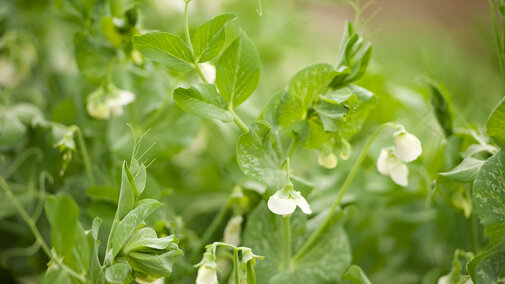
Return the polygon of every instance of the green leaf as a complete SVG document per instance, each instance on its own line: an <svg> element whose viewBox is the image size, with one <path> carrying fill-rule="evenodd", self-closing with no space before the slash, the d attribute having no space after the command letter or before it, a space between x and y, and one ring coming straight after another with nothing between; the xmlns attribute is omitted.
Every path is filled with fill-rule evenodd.
<svg viewBox="0 0 505 284"><path fill-rule="evenodd" d="M473 181L477 175L481 167L485 161L469 157L465 159L453 169L451 171L439 173L441 175L458 182L463 183L467 183Z"/></svg>
<svg viewBox="0 0 505 284"><path fill-rule="evenodd" d="M480 221L485 227L494 226L505 223L505 152L502 150L488 159L482 166L474 182L472 192L472 203L474 211L480 220ZM490 240L496 244L495 240Z"/></svg>
<svg viewBox="0 0 505 284"><path fill-rule="evenodd" d="M204 118L211 119L217 119L225 122L229 122L233 120L232 114L227 110L227 104L217 91L215 86L211 84L201 83L188 88L177 88L174 92L173 97L178 106L186 111Z"/></svg>
<svg viewBox="0 0 505 284"><path fill-rule="evenodd" d="M145 165L143 163L139 163L139 161L135 159L130 167L131 177L132 175L133 182L135 185L136 193L136 197L140 196L144 190L146 185L147 174Z"/></svg>
<svg viewBox="0 0 505 284"><path fill-rule="evenodd" d="M56 283L61 284L71 284L73 283L68 273L60 269L52 269L47 271L46 273L40 281L40 284L52 284Z"/></svg>
<svg viewBox="0 0 505 284"><path fill-rule="evenodd" d="M194 69L193 58L189 49L179 36L163 32L151 32L142 35L133 37L133 44L138 51L145 56L153 60L160 62L173 69L180 72L187 72Z"/></svg>
<svg viewBox="0 0 505 284"><path fill-rule="evenodd" d="M216 84L220 93L230 106L234 108L246 101L256 88L259 82L260 74L260 61L259 56L251 40L242 32L239 37L233 41L221 56L217 63L216 70Z"/></svg>
<svg viewBox="0 0 505 284"><path fill-rule="evenodd" d="M480 254L471 260L468 264L467 268L470 275L472 279L474 284L481 284L496 283L500 277L501 271L505 262L505 243L500 243L487 251Z"/></svg>
<svg viewBox="0 0 505 284"><path fill-rule="evenodd" d="M217 56L218 56L223 46L225 41L225 37L224 26L227 22L236 18L236 14L222 14L200 25L193 35L192 40L193 51L196 62L205 62L211 60Z"/></svg>
<svg viewBox="0 0 505 284"><path fill-rule="evenodd" d="M492 138L504 151L505 149L505 97L499 103L493 111L488 121L487 126L487 132L488 136Z"/></svg>
<svg viewBox="0 0 505 284"><path fill-rule="evenodd" d="M129 254L125 257L128 261L135 271L139 271L144 273L154 278L167 277L171 275L172 269L173 264L177 258L183 254L181 250L175 249L164 253L159 255L150 255L152 254L134 252Z"/></svg>
<svg viewBox="0 0 505 284"><path fill-rule="evenodd" d="M52 246L58 255L62 257L70 255L76 240L76 227L77 229L79 211L77 206L72 198L66 195L58 195L56 196L52 196L47 199L45 206L45 211L50 224L51 224L51 232Z"/></svg>
<svg viewBox="0 0 505 284"><path fill-rule="evenodd" d="M126 255L132 252L146 252L161 251L165 250L169 248L177 248L177 240L174 235L169 236L161 238L158 238L156 233L153 229L146 227L147 228L142 228L134 232L125 244L122 249L121 254Z"/></svg>
<svg viewBox="0 0 505 284"><path fill-rule="evenodd" d="M115 218L120 221L126 214L132 210L135 202L135 193L129 178L128 177L129 169L127 166L126 162L123 162L122 171L121 187L119 197L118 205ZM130 175L131 177L131 172Z"/></svg>
<svg viewBox="0 0 505 284"><path fill-rule="evenodd" d="M453 112L451 104L450 98L444 94L438 86L430 82L428 85L431 95L431 103L433 107L435 115L440 126L444 132L446 137L451 136L453 132L452 128L453 118Z"/></svg>
<svg viewBox="0 0 505 284"><path fill-rule="evenodd" d="M274 284L289 283L297 284L314 283L340 283L345 272L351 263L351 256L350 245L344 231L340 225L334 224L323 234L317 244L310 250L295 264L289 270L282 270L279 265L281 262L280 257L281 253L279 244L279 237L281 226L277 216L270 212L266 207L265 202L261 202L249 217L245 228L243 245L251 248L256 254L264 256L264 259L256 263L256 274L258 283L270 283ZM296 211L291 217L292 236L293 248L300 248L315 227L311 222L306 222L306 215Z"/></svg>
<svg viewBox="0 0 505 284"><path fill-rule="evenodd" d="M313 102L317 96L325 92L333 78L343 70L337 71L333 65L321 63L306 67L294 75L291 79L289 83L287 92L281 99L279 117L279 124L282 126L287 126L295 122L303 120L307 117L307 111L309 107Z"/></svg>
<svg viewBox="0 0 505 284"><path fill-rule="evenodd" d="M250 124L250 131L241 135L238 140L237 145L237 162L243 173L265 183L273 188L278 188L282 187L285 181L285 172L280 169L280 155L278 149L276 149L276 140L269 124L263 121L257 121Z"/></svg>
<svg viewBox="0 0 505 284"><path fill-rule="evenodd" d="M95 200L105 201L110 202L116 204L118 201L118 189L112 186L91 186L87 188L86 193L87 195Z"/></svg>
<svg viewBox="0 0 505 284"><path fill-rule="evenodd" d="M81 73L84 78L93 83L100 84L105 77L108 69L103 67L110 65L108 64L115 54L115 51L100 44L84 33L77 33L74 37L75 53L75 57L77 61L77 64Z"/></svg>
<svg viewBox="0 0 505 284"><path fill-rule="evenodd" d="M129 238L132 234L153 211L162 206L164 204L152 199L145 199L138 201L134 209L129 212L119 223L114 231L112 239L112 255L115 257L119 252Z"/></svg>
<svg viewBox="0 0 505 284"><path fill-rule="evenodd" d="M129 264L125 263L116 263L106 268L105 272L105 276L106 280L110 283L124 283L127 278L128 274L132 271L132 269Z"/></svg>
<svg viewBox="0 0 505 284"><path fill-rule="evenodd" d="M344 275L344 278L354 284L372 284L372 283L368 278L364 272L360 267L356 265L352 265L352 266L348 268Z"/></svg>
<svg viewBox="0 0 505 284"><path fill-rule="evenodd" d="M105 283L105 275L102 269L99 258L98 254L100 242L98 239L98 234L102 221L99 217L95 217L93 220L91 229L88 233L88 241L90 245L91 249L91 254L89 262L88 277L91 281L91 283L96 284L101 284Z"/></svg>

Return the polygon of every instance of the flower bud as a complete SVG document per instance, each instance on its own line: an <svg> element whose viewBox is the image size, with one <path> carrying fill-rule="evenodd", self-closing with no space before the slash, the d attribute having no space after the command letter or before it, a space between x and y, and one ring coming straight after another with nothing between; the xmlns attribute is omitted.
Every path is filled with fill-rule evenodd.
<svg viewBox="0 0 505 284"><path fill-rule="evenodd" d="M243 221L243 217L239 215L230 219L225 228L224 233L224 242L235 246L239 246L240 245L241 237L241 226Z"/></svg>
<svg viewBox="0 0 505 284"><path fill-rule="evenodd" d="M205 265L202 265L198 270L198 272L196 280L196 284L218 284L217 273L216 269L215 268L211 268Z"/></svg>

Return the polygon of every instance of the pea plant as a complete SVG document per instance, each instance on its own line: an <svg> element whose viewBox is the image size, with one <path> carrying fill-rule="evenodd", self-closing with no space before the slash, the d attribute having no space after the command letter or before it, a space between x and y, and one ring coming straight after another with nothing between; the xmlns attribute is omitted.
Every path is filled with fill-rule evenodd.
<svg viewBox="0 0 505 284"><path fill-rule="evenodd" d="M445 138L431 165L424 156L426 140L417 130L397 121L372 122L383 91L367 81L373 46L361 30L368 21L360 15L370 5L352 1L356 14L354 22L346 21L334 63L315 63L296 71L280 90L261 87L262 78L275 75L266 73L262 56L235 13L220 14L209 19L193 17L192 9L200 0L179 0L180 14L157 30L144 28L152 11L136 1L58 0L38 9L50 12L72 37L73 52L66 57L51 40L43 41L17 25L8 13L30 16L28 8L12 2L0 6L1 23L0 58L0 146L1 230L6 232L1 259L7 280L22 279L23 273L35 276L42 283L267 283L343 283L366 284L382 276L364 257L359 243L365 243L371 232L383 232L382 251L365 251L370 254L382 254L400 242L407 228L390 232L376 228L384 224L381 205L415 199L415 209L425 215L434 210L469 229L463 236L472 243L458 247L443 243L447 258L423 268L423 283L502 283L505 263L505 155L505 99L500 102L490 116L484 131L475 124L457 124L450 92L434 79L425 79L434 116ZM505 2L490 2L500 66L504 66ZM377 204L363 208L373 221L363 221L360 206L375 187L387 188L387 194L377 196ZM390 262L394 265L407 255L396 251ZM263 17L266 12L259 1L256 17ZM54 23L45 23L57 32L61 27ZM404 208L407 220L411 208Z"/></svg>

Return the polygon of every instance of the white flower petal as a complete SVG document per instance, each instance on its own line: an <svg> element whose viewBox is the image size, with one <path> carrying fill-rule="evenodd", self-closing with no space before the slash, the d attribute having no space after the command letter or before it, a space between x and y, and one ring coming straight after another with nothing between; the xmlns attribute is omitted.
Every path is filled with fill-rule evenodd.
<svg viewBox="0 0 505 284"><path fill-rule="evenodd" d="M406 162L410 162L415 160L421 155L422 151L421 143L417 137L407 132L401 131L403 132L398 132L394 134L395 154L401 161Z"/></svg>
<svg viewBox="0 0 505 284"><path fill-rule="evenodd" d="M294 199L290 199L288 195L282 194L282 190L279 190L269 198L268 202L268 206L269 210L276 214L281 215L287 215L292 214L295 210L297 205L295 200Z"/></svg>
<svg viewBox="0 0 505 284"><path fill-rule="evenodd" d="M312 212L310 206L306 200L300 193L299 191L293 191L291 194L295 201L297 206L301 209L303 213L307 214L311 214Z"/></svg>
<svg viewBox="0 0 505 284"><path fill-rule="evenodd" d="M109 96L107 99L107 103L109 107L123 106L128 104L134 101L135 97L135 96L132 92L125 90L118 89L108 94Z"/></svg>
<svg viewBox="0 0 505 284"><path fill-rule="evenodd" d="M388 171L390 176L395 183L401 186L406 187L408 184L408 167L398 159L397 158L392 156L389 160L388 165Z"/></svg>
<svg viewBox="0 0 505 284"><path fill-rule="evenodd" d="M230 219L225 228L224 233L224 242L230 244L237 246L241 245L240 244L241 238L241 225L243 221L243 216L242 218L241 214Z"/></svg>
<svg viewBox="0 0 505 284"><path fill-rule="evenodd" d="M92 93L88 96L86 108L90 116L97 119L108 119L110 116L110 110L105 101L105 96L104 92L102 88L99 88Z"/></svg>
<svg viewBox="0 0 505 284"><path fill-rule="evenodd" d="M212 268L208 268L207 266L203 265L198 269L198 274L196 280L196 284L218 284L217 274L216 270Z"/></svg>
<svg viewBox="0 0 505 284"><path fill-rule="evenodd" d="M215 66L208 62L206 62L202 64L201 63L200 67L203 74L209 83L214 83L216 76L216 70Z"/></svg>
<svg viewBox="0 0 505 284"><path fill-rule="evenodd" d="M388 175L388 168L387 164L390 157L390 152L388 149L384 148L382 148L379 156L377 160L377 170L383 175Z"/></svg>

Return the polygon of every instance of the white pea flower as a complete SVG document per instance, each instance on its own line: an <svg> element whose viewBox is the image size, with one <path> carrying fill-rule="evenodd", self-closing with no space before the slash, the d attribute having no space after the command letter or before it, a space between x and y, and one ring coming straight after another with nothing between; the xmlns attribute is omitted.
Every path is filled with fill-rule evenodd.
<svg viewBox="0 0 505 284"><path fill-rule="evenodd" d="M134 101L135 95L129 91L116 88L113 84L109 84L106 89L102 88L99 88L89 95L87 103L87 110L90 116L99 119L107 119L114 115L121 115L123 112L123 106L127 105Z"/></svg>
<svg viewBox="0 0 505 284"><path fill-rule="evenodd" d="M241 225L243 221L243 216L242 218L241 214L230 219L225 228L224 233L224 242L230 244L237 246L241 245L240 244L241 238Z"/></svg>
<svg viewBox="0 0 505 284"><path fill-rule="evenodd" d="M294 191L291 186L286 188L279 190L269 198L268 203L268 208L274 213L280 215L287 215L292 214L295 210L297 206L306 214L311 214L312 212L310 206L303 196L301 195L299 191Z"/></svg>
<svg viewBox="0 0 505 284"><path fill-rule="evenodd" d="M202 64L201 63L200 67L203 74L209 83L214 83L216 76L216 70L215 66L208 62L206 62Z"/></svg>
<svg viewBox="0 0 505 284"><path fill-rule="evenodd" d="M395 156L392 149L385 149L387 148L381 150L379 157L377 161L377 169L381 174L385 175L389 175L394 182L399 185L405 187L408 185L408 169L406 165L399 159Z"/></svg>
<svg viewBox="0 0 505 284"><path fill-rule="evenodd" d="M395 143L394 151L397 158L404 162L410 162L415 160L421 155L422 151L421 143L417 137L405 131L398 131L394 133L394 145Z"/></svg>
<svg viewBox="0 0 505 284"><path fill-rule="evenodd" d="M214 268L209 267L205 265L202 265L198 270L198 272L196 280L196 284L218 284L217 273L216 269Z"/></svg>
<svg viewBox="0 0 505 284"><path fill-rule="evenodd" d="M331 152L328 154L324 153L324 151L320 151L318 157L318 161L319 165L329 169L335 168L336 167L338 163L338 159L336 155L332 152Z"/></svg>

